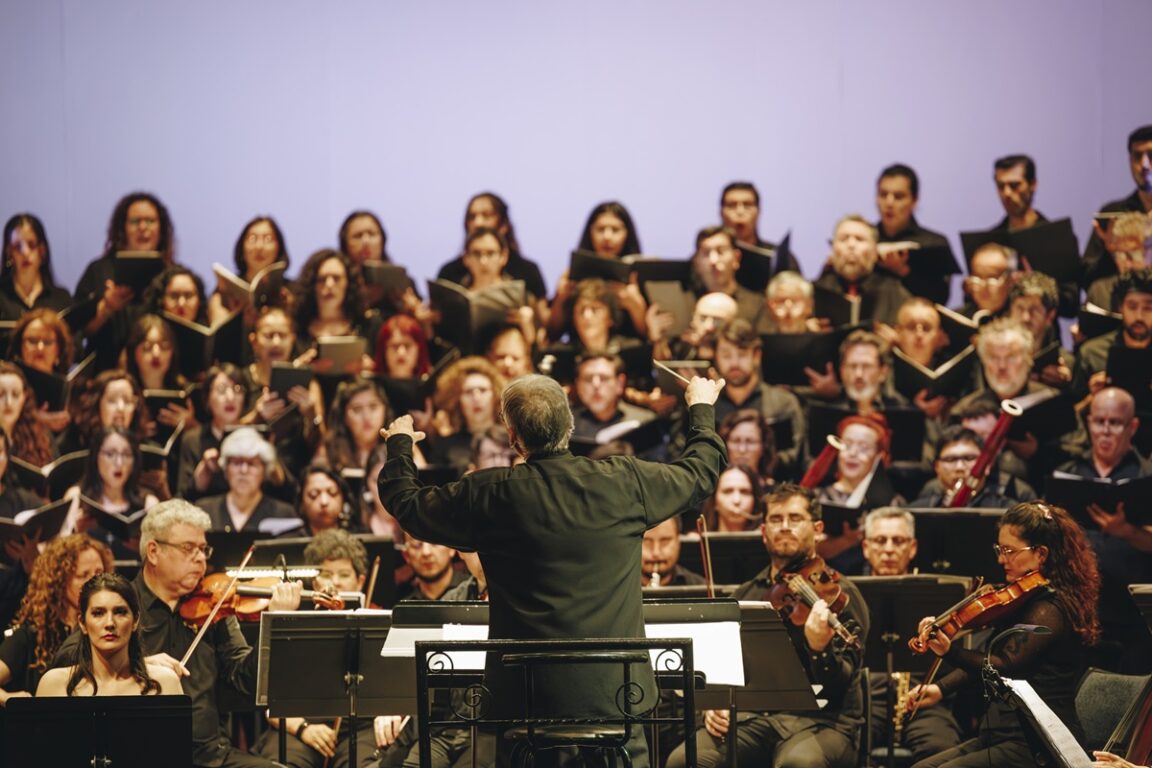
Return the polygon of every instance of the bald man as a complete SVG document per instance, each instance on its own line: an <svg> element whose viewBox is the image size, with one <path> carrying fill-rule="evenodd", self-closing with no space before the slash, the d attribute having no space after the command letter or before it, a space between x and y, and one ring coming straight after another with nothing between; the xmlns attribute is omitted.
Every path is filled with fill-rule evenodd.
<svg viewBox="0 0 1152 768"><path fill-rule="evenodd" d="M1152 526L1138 526L1127 521L1124 505L1120 504L1117 509L1105 509L1099 505L1091 505L1087 510L1100 529L1086 532L1096 552L1101 575L1100 616L1104 637L1100 646L1101 665L1124 672L1144 674L1152 670L1152 640L1127 592L1127 584L1152 581ZM1091 450L1088 455L1062 465L1058 470L1090 479L1124 480L1152 475L1152 464L1140 457L1132 447L1132 441L1139 424L1132 395L1121 388L1107 387L1096 393L1091 401L1087 422Z"/></svg>

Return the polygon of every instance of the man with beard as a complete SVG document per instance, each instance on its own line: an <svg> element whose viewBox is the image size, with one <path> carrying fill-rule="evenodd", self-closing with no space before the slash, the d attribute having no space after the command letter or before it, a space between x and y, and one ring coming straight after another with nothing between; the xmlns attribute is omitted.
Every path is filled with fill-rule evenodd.
<svg viewBox="0 0 1152 768"><path fill-rule="evenodd" d="M1019 263L1018 257L1013 250L998 243L985 243L972 254L969 266L969 276L963 280L963 289L968 298L963 306L959 309L960 313L971 318L980 310L996 317L1006 308L1009 292L1016 277Z"/></svg>
<svg viewBox="0 0 1152 768"><path fill-rule="evenodd" d="M1000 202L1006 215L991 231L1006 233L1026 229L1049 220L1032 206L1037 187L1036 168L1034 160L1028 155L1018 154L998 158L994 164L994 182Z"/></svg>
<svg viewBox="0 0 1152 768"><path fill-rule="evenodd" d="M453 562L457 553L453 548L416 539L407 535L402 553L404 559L413 572L413 579L409 582L407 592L402 592L398 598L402 600L439 600L445 592L461 583L467 576L453 567Z"/></svg>
<svg viewBox="0 0 1152 768"><path fill-rule="evenodd" d="M786 620L785 626L797 654L813 684L823 686L819 696L828 703L816 713L740 713L736 747L738 764L763 766L816 765L832 768L849 768L856 765L856 735L865 722L861 684L863 650L848 646L836 635L829 624L830 611L823 600L816 601L802 627ZM739 600L764 600L785 573L793 572L815 555L815 538L823 529L820 504L813 490L785 482L767 497L767 514L761 531L771 562L755 579L742 585L732 596ZM727 763L726 735L730 726L728 710L709 710L704 713L704 728L697 733L698 765L702 768L713 768ZM839 581L849 600L846 607L839 615L839 620L862 641L868 635L869 611L857 588L845 577ZM683 747L670 754L667 768L685 768Z"/></svg>
<svg viewBox="0 0 1152 768"><path fill-rule="evenodd" d="M1127 521L1123 504L1116 509L1107 509L1092 504L1087 510L1100 529L1086 532L1096 552L1102 578L1100 608L1104 653L1111 655L1106 666L1128 673L1146 674L1152 667L1152 639L1144 629L1143 622L1127 592L1127 584L1152 581L1152 527L1134 525ZM1131 394L1119 388L1106 387L1092 397L1087 422L1091 453L1059 467L1059 471L1090 479L1129 480L1152 475L1152 465L1133 449L1132 440L1139 426L1135 413L1135 402Z"/></svg>
<svg viewBox="0 0 1152 768"><path fill-rule="evenodd" d="M679 565L678 561L681 547L680 537L681 527L679 517L673 517L644 532L642 547L641 578L642 586L652 588L657 587L702 585L706 582L702 576Z"/></svg>
<svg viewBox="0 0 1152 768"><path fill-rule="evenodd" d="M716 402L715 412L718 425L729 414L742 409L758 410L770 424L785 420L790 420L793 443L790 448L779 452L779 461L785 471L796 468L806 432L806 423L803 410L797 397L786 389L763 382L761 376L762 340L746 320L737 318L721 328L717 336L715 366L719 376L728 383Z"/></svg>
<svg viewBox="0 0 1152 768"><path fill-rule="evenodd" d="M1152 125L1145 125L1135 130L1129 135L1127 144L1130 169L1136 188L1128 197L1105 204L1100 210L1106 213L1135 212L1142 213L1152 212ZM1087 287L1096 280L1117 272L1116 264L1106 256L1112 249L1107 232L1095 231L1086 246L1083 258L1083 273L1080 285Z"/></svg>
<svg viewBox="0 0 1152 768"><path fill-rule="evenodd" d="M1131 271L1119 278L1113 291L1113 303L1118 306L1122 322L1122 328L1084 342L1081 346L1071 387L1071 391L1076 398L1098 391L1109 383L1106 371L1109 354L1116 347L1146 350L1146 354L1152 354L1152 269L1144 268Z"/></svg>
<svg viewBox="0 0 1152 768"><path fill-rule="evenodd" d="M895 322L899 307L912 295L895 276L875 271L877 260L877 230L860 215L849 215L842 218L836 225L831 243L832 251L827 269L814 285L833 293L861 298L861 322L879 321L891 324Z"/></svg>
<svg viewBox="0 0 1152 768"><path fill-rule="evenodd" d="M1055 393L1052 387L1031 380L1033 340L1031 332L1017 321L1005 316L982 326L976 342L977 353L983 369L986 390L975 392L959 400L954 407L954 412L965 412L978 400L987 398L989 392L999 401L1040 393ZM1001 456L1000 467L1013 475L1034 485L1056 465L1066 453L1061 446L1062 436L1053 437L1042 444L1029 432L1024 439L1006 441L1007 450ZM1019 460L1009 460L1008 451Z"/></svg>
<svg viewBox="0 0 1152 768"><path fill-rule="evenodd" d="M856 330L847 336L840 346L839 357L839 374L841 385L816 389L816 394L828 396L831 400L830 405L844 407L863 415L883 410L887 407L909 405L907 399L887 387L892 357L890 344L879 335L866 330Z"/></svg>
<svg viewBox="0 0 1152 768"><path fill-rule="evenodd" d="M1034 355L1050 345L1059 343L1059 328L1055 321L1059 304L1059 288L1054 278L1039 272L1028 272L1020 275L1013 285L1009 293L1007 316L1017 320L1033 334ZM1056 361L1048 364L1038 371L1034 370L1033 377L1050 386L1061 388L1068 386L1072 376L1071 365L1074 361L1071 353L1059 346Z"/></svg>

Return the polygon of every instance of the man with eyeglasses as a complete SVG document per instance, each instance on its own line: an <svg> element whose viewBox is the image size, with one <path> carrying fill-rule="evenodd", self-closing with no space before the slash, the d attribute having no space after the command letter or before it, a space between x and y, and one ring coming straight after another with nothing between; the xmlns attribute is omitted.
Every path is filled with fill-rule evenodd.
<svg viewBox="0 0 1152 768"><path fill-rule="evenodd" d="M1060 302L1059 288L1054 278L1039 272L1029 272L1020 275L1010 289L1006 315L1024 325L1033 335L1033 354L1036 358L1041 351L1055 345L1055 362L1049 362L1038 370L1033 366L1032 377L1050 386L1064 388L1071 382L1073 358L1072 353L1059 346L1059 328L1055 321Z"/></svg>
<svg viewBox="0 0 1152 768"><path fill-rule="evenodd" d="M907 510L895 507L880 507L868 513L863 520L863 551L872 575L889 577L906 576L917 551L914 517ZM901 730L899 745L912 751L914 760L921 759L957 745L961 740L961 732L949 705L941 704L923 708L914 720L907 722ZM871 726L873 748L887 746L889 715L887 703L891 678L884 672L871 671L869 675L871 698ZM919 683L919 679L908 678L909 688Z"/></svg>
<svg viewBox="0 0 1152 768"><path fill-rule="evenodd" d="M1128 135L1127 146L1130 171L1137 188L1127 197L1110 202L1101 207L1100 211L1106 213L1133 212L1145 213L1152 212L1152 125L1144 125ZM1086 287L1096 280L1117 272L1115 262L1107 257L1110 247L1106 237L1109 233L1101 230L1093 232L1085 248L1082 262L1083 270L1081 285Z"/></svg>
<svg viewBox="0 0 1152 768"><path fill-rule="evenodd" d="M856 765L856 735L865 720L861 678L863 651L845 644L829 625L830 610L823 600L818 600L801 627L785 620L786 630L812 683L823 686L819 697L828 701L819 712L798 714L786 712L740 713L736 747L738 764L752 766L789 765L819 765L828 768L850 768ZM740 586L732 596L736 600L764 600L785 573L793 572L815 555L815 540L824 527L820 503L814 490L784 482L768 495L766 516L761 531L771 564L752 580ZM704 713L704 727L697 734L697 755L699 768L712 768L728 763L726 736L731 726L728 710L709 710ZM863 642L869 627L868 609L858 589L845 577L838 582L848 597L847 607L838 614L839 620ZM669 755L667 768L686 768L682 746Z"/></svg>
<svg viewBox="0 0 1152 768"><path fill-rule="evenodd" d="M945 429L936 443L933 466L936 476L925 484L917 497L909 506L915 508L942 508L949 492L956 488L967 477L983 450L985 444L983 438L972 430L959 425L954 425ZM982 488L973 496L965 506L971 508L994 508L1005 509L1021 501L1030 501L1036 498L1035 492L1027 483L996 468Z"/></svg>
<svg viewBox="0 0 1152 768"><path fill-rule="evenodd" d="M997 243L986 243L972 254L969 264L969 276L964 279L963 288L967 298L965 303L958 311L971 319L979 311L997 317L1006 307L1009 293L1018 270L1018 257L1012 249Z"/></svg>
<svg viewBox="0 0 1152 768"><path fill-rule="evenodd" d="M211 528L211 520L204 511L183 499L172 499L153 506L142 521L140 541L141 569L133 583L139 597L141 612L139 634L142 647L150 660L168 665L181 676L183 691L192 699L192 764L198 768L270 768L279 764L235 749L232 745L217 704L218 683L248 694L254 693L258 655L245 640L235 617L227 617L211 625L184 666L178 662L188 651L198 630L183 620L179 611L181 600L196 590L204 576L212 549L206 542L205 532ZM300 605L301 583L275 585L268 610L296 610ZM75 632L59 650L52 666L64 666L72 663L83 635Z"/></svg>
<svg viewBox="0 0 1152 768"><path fill-rule="evenodd" d="M1122 654L1119 664L1121 671L1147 673L1152 666L1152 641L1127 592L1127 584L1152 582L1152 526L1137 526L1127 521L1123 503L1116 509L1105 509L1096 503L1087 508L1099 529L1086 532L1096 552L1102 578L1100 606L1100 615L1106 646ZM1093 480L1129 480L1152 475L1152 463L1141 457L1132 447L1132 440L1139 426L1133 395L1122 389L1107 386L1092 397L1087 418L1090 453L1060 466L1057 471Z"/></svg>

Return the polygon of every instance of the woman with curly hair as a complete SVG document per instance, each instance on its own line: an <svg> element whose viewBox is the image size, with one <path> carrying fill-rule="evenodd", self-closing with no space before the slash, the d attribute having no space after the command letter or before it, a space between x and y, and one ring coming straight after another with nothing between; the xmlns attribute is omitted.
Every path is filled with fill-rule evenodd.
<svg viewBox="0 0 1152 768"><path fill-rule="evenodd" d="M0 428L6 432L11 440L11 456L17 457L38 466L42 466L52 461L54 457L49 430L37 419L35 397L22 370L15 364L0 360Z"/></svg>
<svg viewBox="0 0 1152 768"><path fill-rule="evenodd" d="M76 628L80 614L80 595L82 586L94 575L112 571L113 561L111 551L101 543L81 534L50 540L35 562L26 592L12 630L0 646L0 703L15 695L31 695L64 639Z"/></svg>
<svg viewBox="0 0 1152 768"><path fill-rule="evenodd" d="M355 268L347 255L332 249L323 249L311 255L304 264L295 285L296 297L296 324L299 340L303 346L311 346L320 336L342 336L359 335L375 341L375 331L367 328L363 303L362 272Z"/></svg>
<svg viewBox="0 0 1152 768"><path fill-rule="evenodd" d="M89 447L90 439L104 427L117 426L130 430L141 443L145 437L144 405L140 385L134 376L123 369L116 368L103 371L87 383L84 391L72 404L73 424L61 437L59 450L62 455Z"/></svg>
<svg viewBox="0 0 1152 768"><path fill-rule="evenodd" d="M380 431L388 422L389 403L386 394L378 381L366 378L358 378L339 385L328 413L328 423L325 438L316 456L317 461L340 472L346 469L365 469L375 463L383 460L384 442L380 437Z"/></svg>
<svg viewBox="0 0 1152 768"><path fill-rule="evenodd" d="M997 631L1021 624L1047 628L1046 633L1020 632L1004 638L994 631L991 648L969 651L942 632L930 632L934 617L927 617L920 622L920 638L932 652L944 658L954 670L934 684L914 688L909 698L914 701L919 697L922 706L932 705L970 682L980 686L985 660L1004 677L1026 681L1070 730L1082 740L1074 703L1078 683L1086 667L1087 649L1098 642L1100 631L1097 610L1100 581L1096 558L1081 527L1065 510L1039 500L1015 505L1000 518L995 552L1009 584L1039 576L1046 580L1013 602L1011 611L992 626ZM990 702L977 737L916 764L916 768L1044 764L1035 753L1039 742L1024 716L997 697Z"/></svg>
<svg viewBox="0 0 1152 768"><path fill-rule="evenodd" d="M431 368L427 339L422 325L414 318L408 315L396 314L384 321L376 340L375 355L376 370L380 375L396 379L416 379L428 373Z"/></svg>
<svg viewBox="0 0 1152 768"><path fill-rule="evenodd" d="M186 267L179 265L172 265L155 277L145 291L144 304L145 310L149 313L159 315L171 315L186 321L209 325L207 313L208 302L203 281L199 275Z"/></svg>
<svg viewBox="0 0 1152 768"><path fill-rule="evenodd" d="M433 398L433 403L436 410L434 421L436 425L434 439L430 441L429 459L432 463L452 466L462 474L467 470L471 457L471 446L474 437L484 433L499 421L499 401L506 382L496 367L484 357L470 356L463 358L448 366L439 378Z"/></svg>
<svg viewBox="0 0 1152 768"><path fill-rule="evenodd" d="M155 695L179 695L183 693L179 679L171 668L147 662L136 631L140 620L139 598L133 585L123 577L113 573L103 573L93 577L85 583L80 593L80 614L79 627L85 638L80 644L79 656L76 665L49 670L41 679L36 691L36 696Z"/></svg>

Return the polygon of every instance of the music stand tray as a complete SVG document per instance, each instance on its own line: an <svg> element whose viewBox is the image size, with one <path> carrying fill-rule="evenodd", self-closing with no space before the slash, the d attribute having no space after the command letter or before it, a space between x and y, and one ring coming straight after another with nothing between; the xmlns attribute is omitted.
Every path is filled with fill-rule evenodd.
<svg viewBox="0 0 1152 768"><path fill-rule="evenodd" d="M173 768L192 768L192 707L190 698L184 695L159 696L122 696L14 698L9 701L4 714L4 760L8 766L89 766L115 768L152 768L158 764Z"/></svg>

